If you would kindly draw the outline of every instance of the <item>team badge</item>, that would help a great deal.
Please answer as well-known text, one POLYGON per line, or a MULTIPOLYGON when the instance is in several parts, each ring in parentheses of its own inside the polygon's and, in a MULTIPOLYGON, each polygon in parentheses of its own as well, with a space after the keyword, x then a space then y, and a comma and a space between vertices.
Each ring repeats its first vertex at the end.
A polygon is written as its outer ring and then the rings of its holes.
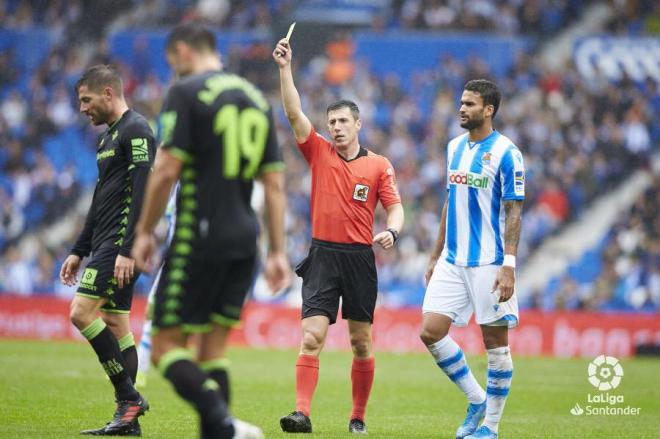
POLYGON ((365 185, 360 184, 356 184, 354 190, 353 195, 353 199, 357 200, 358 201, 366 202, 368 197, 369 187, 365 185))
POLYGON ((487 152, 483 154, 482 159, 482 163, 487 164, 489 164, 491 159, 491 153, 489 152, 487 152))

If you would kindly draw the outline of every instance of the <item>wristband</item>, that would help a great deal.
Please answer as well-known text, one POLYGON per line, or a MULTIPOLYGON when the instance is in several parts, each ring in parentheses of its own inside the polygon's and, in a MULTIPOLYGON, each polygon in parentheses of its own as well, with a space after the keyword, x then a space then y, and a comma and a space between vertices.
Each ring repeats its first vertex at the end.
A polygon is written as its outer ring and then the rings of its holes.
POLYGON ((509 254, 504 254, 503 266, 507 266, 512 268, 516 268, 516 256, 509 254))
POLYGON ((399 232, 392 228, 388 228, 387 231, 391 233, 393 237, 394 243, 396 243, 399 237, 399 232))

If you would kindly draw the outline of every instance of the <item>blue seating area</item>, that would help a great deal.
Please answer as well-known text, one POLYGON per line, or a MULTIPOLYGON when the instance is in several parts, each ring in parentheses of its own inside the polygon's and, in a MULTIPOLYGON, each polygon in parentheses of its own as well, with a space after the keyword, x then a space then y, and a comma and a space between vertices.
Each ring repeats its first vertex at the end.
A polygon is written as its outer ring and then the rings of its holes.
MULTIPOLYGON (((594 198, 646 164, 648 152, 627 147, 648 132, 652 150, 658 146, 658 84, 629 82, 592 84, 569 64, 559 74, 542 66, 533 51, 539 37, 530 31, 492 32, 470 26, 472 10, 459 11, 451 27, 454 33, 438 33, 433 25, 421 25, 413 31, 406 20, 403 1, 395 12, 376 8, 372 14, 388 13, 387 25, 343 34, 297 58, 296 80, 306 112, 320 132, 325 132, 325 107, 336 98, 354 99, 360 106, 364 123, 361 141, 367 147, 390 158, 395 168, 406 212, 406 228, 395 251, 377 253, 383 302, 397 306, 418 306, 424 294, 422 279, 431 245, 435 241, 440 211, 445 195, 444 148, 448 140, 461 132, 456 120, 457 104, 464 82, 475 77, 490 77, 499 83, 505 97, 495 127, 513 139, 522 149, 527 165, 527 195, 519 258, 521 266, 538 245, 578 216, 594 198), (348 74, 339 81, 332 77, 332 43, 343 44, 347 50, 348 74)), ((129 23, 130 29, 119 29, 98 44, 98 51, 89 57, 54 30, 40 27, 42 13, 35 12, 32 27, 18 30, 11 15, 0 35, 0 73, 5 79, 0 84, 0 215, 0 252, 7 260, 22 236, 60 218, 96 180, 94 140, 99 131, 77 117, 77 106, 73 85, 89 62, 117 62, 124 75, 128 103, 151 119, 155 117, 171 77, 163 53, 166 26, 182 17, 199 18, 195 2, 183 0, 171 4, 172 10, 152 21, 129 23)), ((308 170, 298 152, 279 102, 277 70, 271 59, 273 19, 283 2, 269 1, 252 5, 234 4, 219 22, 226 24, 217 34, 226 69, 244 74, 266 91, 275 109, 278 133, 287 163, 289 257, 294 264, 303 258, 309 242, 308 170)), ((566 275, 554 280, 545 288, 544 300, 549 310, 569 278, 579 289, 596 283, 608 267, 601 256, 615 238, 609 237, 570 266, 566 275)), ((55 274, 76 236, 62 236, 63 244, 56 248, 44 247, 14 263, 23 271, 45 273, 44 291, 61 293, 55 274), (38 261, 39 254, 48 254, 52 261, 38 261)), ((566 22, 570 1, 553 4, 556 13, 546 25, 566 22)), ((0 270, 0 291, 17 289, 7 270, 0 270)), ((494 27, 499 18, 494 11, 485 21, 494 27)), ((146 293, 150 280, 143 278, 138 287, 146 293)), ((22 0, 11 0, 7 8, 17 8, 22 0)), ((304 34, 294 34, 294 54, 299 40, 304 34)), ((500 2, 506 13, 512 2, 500 2)), ((583 10, 584 2, 577 2, 575 11, 583 10)), ((36 287, 25 283, 26 294, 36 287)), ((74 228, 80 231, 82 216, 74 228)))
POLYGON ((578 309, 604 311, 644 311, 655 312, 660 309, 660 252, 657 245, 657 238, 660 234, 658 223, 648 220, 654 217, 660 208, 658 197, 660 190, 660 179, 656 176, 650 188, 640 195, 630 210, 606 234, 594 247, 584 252, 578 260, 571 263, 563 275, 552 278, 543 290, 535 292, 524 305, 530 308, 537 308, 545 310, 555 310, 578 309))

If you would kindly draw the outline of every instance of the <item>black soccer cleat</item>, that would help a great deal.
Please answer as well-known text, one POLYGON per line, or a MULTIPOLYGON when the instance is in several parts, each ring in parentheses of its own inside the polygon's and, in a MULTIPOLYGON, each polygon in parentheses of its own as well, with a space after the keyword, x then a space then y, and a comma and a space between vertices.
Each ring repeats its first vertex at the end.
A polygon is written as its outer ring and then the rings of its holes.
POLYGON ((97 429, 92 429, 79 432, 84 435, 97 435, 101 436, 105 435, 110 436, 142 436, 141 426, 137 420, 130 425, 125 428, 121 429, 116 429, 112 431, 109 431, 106 429, 110 423, 107 423, 104 427, 97 429))
POLYGON ((82 431, 81 434, 92 435, 121 436, 141 436, 141 429, 137 421, 138 417, 144 415, 149 408, 149 404, 140 394, 137 400, 133 401, 117 401, 117 408, 112 420, 104 427, 100 429, 82 431))
POLYGON ((350 420, 349 425, 349 431, 350 433, 361 434, 368 434, 367 430, 366 425, 362 420, 355 418, 350 420))
POLYGON ((312 433, 312 426, 310 418, 300 411, 294 411, 288 415, 281 418, 280 423, 281 427, 284 432, 293 433, 312 433))

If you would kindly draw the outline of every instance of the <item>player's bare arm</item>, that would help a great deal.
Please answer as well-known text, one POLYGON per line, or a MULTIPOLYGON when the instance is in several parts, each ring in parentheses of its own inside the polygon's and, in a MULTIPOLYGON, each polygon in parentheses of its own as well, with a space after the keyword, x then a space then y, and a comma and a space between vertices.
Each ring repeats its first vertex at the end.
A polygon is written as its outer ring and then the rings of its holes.
POLYGON ((385 208, 387 213, 386 222, 387 227, 386 230, 379 233, 374 237, 373 242, 378 244, 383 248, 387 250, 393 246, 404 224, 404 210, 401 203, 395 203, 385 208))
POLYGON ((428 284, 433 273, 435 267, 439 258, 444 247, 446 231, 446 223, 448 202, 446 200, 442 209, 438 234, 436 241, 432 250, 425 274, 426 286, 428 284))
POLYGON ((292 51, 288 39, 284 38, 277 43, 272 55, 279 68, 282 100, 283 105, 286 115, 293 130, 295 138, 299 142, 306 140, 310 133, 312 127, 311 123, 302 110, 301 100, 298 92, 295 86, 291 69, 292 51))
MULTIPOLYGON (((503 203, 505 214, 505 232, 504 236, 505 246, 505 255, 512 255, 516 257, 520 234, 523 200, 508 200, 503 203)), ((497 278, 493 287, 493 291, 499 290, 499 302, 505 302, 513 295, 515 279, 515 271, 514 267, 503 265, 498 272, 497 278)))
POLYGON ((157 152, 154 164, 154 169, 148 180, 143 208, 135 232, 136 236, 132 252, 132 256, 138 269, 145 271, 151 271, 153 264, 151 259, 156 247, 153 231, 164 212, 173 186, 179 177, 183 163, 180 159, 169 153, 166 149, 160 148, 157 152))
POLYGON ((268 231, 269 243, 269 248, 264 273, 265 278, 270 289, 274 293, 289 285, 290 279, 290 269, 286 253, 284 221, 286 205, 286 196, 283 172, 277 171, 263 173, 260 178, 264 185, 265 197, 265 218, 268 231))

